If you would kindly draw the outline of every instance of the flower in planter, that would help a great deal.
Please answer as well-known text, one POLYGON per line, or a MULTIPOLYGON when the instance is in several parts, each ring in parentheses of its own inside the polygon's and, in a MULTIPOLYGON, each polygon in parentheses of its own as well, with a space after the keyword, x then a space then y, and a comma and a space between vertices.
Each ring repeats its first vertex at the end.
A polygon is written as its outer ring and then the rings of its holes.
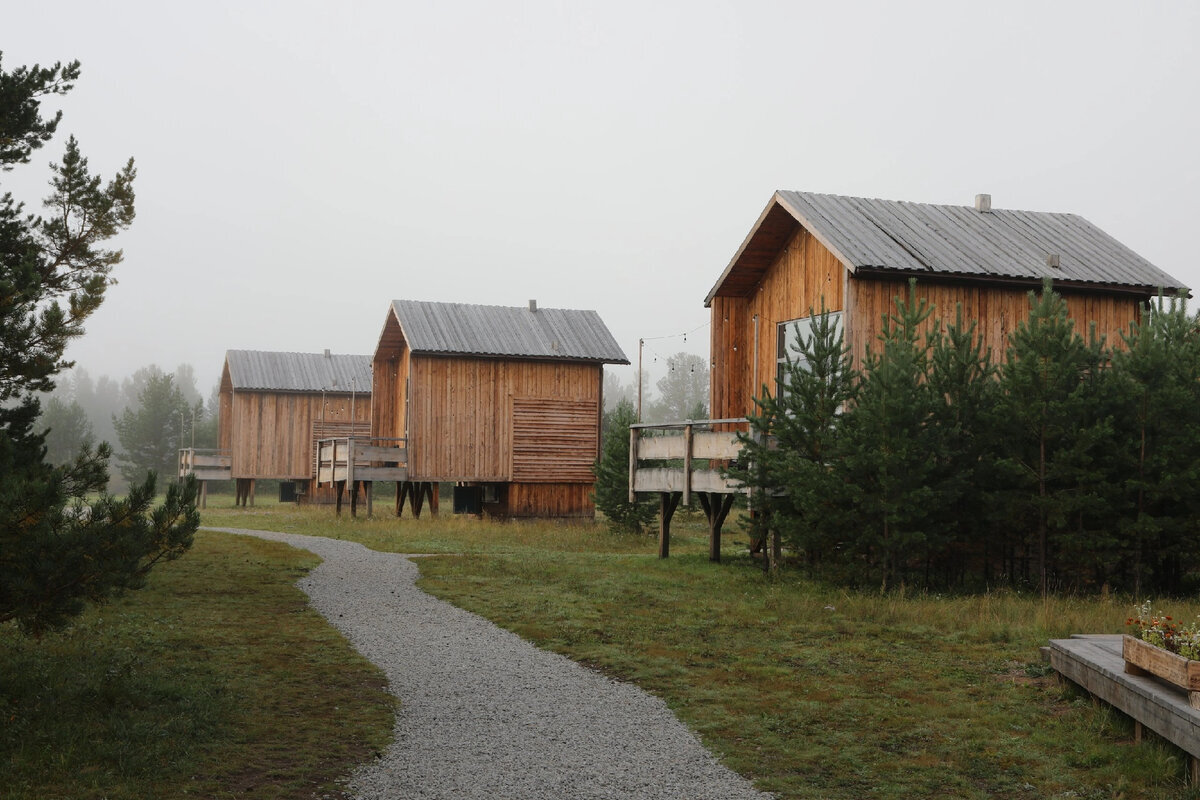
POLYGON ((1132 628, 1131 635, 1153 645, 1192 660, 1200 660, 1200 624, 1182 625, 1171 616, 1154 611, 1151 601, 1147 600, 1135 609, 1135 614, 1126 620, 1126 624, 1132 628))

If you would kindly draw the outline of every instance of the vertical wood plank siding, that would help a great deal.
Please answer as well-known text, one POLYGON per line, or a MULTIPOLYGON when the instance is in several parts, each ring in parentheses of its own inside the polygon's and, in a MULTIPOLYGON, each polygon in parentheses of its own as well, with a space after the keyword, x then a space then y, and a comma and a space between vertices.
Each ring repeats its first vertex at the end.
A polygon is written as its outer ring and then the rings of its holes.
MULTIPOLYGON (((820 310, 822 298, 828 311, 843 310, 848 342, 857 365, 861 365, 869 343, 876 349, 883 315, 895 313, 894 298, 907 295, 907 280, 850 277, 830 251, 799 227, 748 295, 741 297, 714 296, 711 303, 711 405, 713 418, 734 418, 754 412, 753 396, 760 396, 763 383, 772 389, 777 357, 776 324, 820 310), (754 316, 758 315, 757 386, 754 365, 754 316)), ((927 299, 936 308, 927 324, 954 322, 957 304, 962 303, 964 319, 978 321, 977 331, 996 362, 1004 359, 1009 334, 1029 315, 1028 289, 926 280, 917 283, 917 297, 927 299)), ((1140 318, 1140 297, 1062 289, 1071 319, 1086 338, 1090 325, 1113 346, 1121 346, 1120 332, 1140 318)))
POLYGON ((514 517, 594 518, 595 513, 592 483, 512 483, 507 486, 507 504, 506 515, 514 517))
MULTIPOLYGON (((519 400, 549 399, 590 404, 598 411, 602 381, 602 366, 593 364, 424 356, 411 357, 410 474, 413 480, 457 481, 512 481, 514 397, 519 400)), ((586 452, 578 454, 590 463, 599 455, 595 436, 596 416, 587 419, 575 418, 565 433, 578 434, 589 441, 586 452)), ((524 480, 555 480, 554 470, 544 469, 535 473, 526 473, 524 480)), ((535 441, 545 432, 529 429, 522 433, 535 441)))
MULTIPOLYGON (((288 393, 239 391, 230 393, 228 417, 222 413, 222 420, 228 419, 228 445, 232 458, 232 478, 287 479, 304 479, 313 477, 312 435, 314 423, 322 419, 331 422, 354 422, 369 425, 372 399, 364 393, 355 396, 326 393, 288 393)), ((224 424, 222 424, 221 446, 226 447, 224 424)), ((224 412, 225 393, 222 393, 222 408, 224 412)))
POLYGON ((760 395, 762 385, 771 386, 774 381, 776 358, 776 327, 778 323, 808 315, 810 307, 818 313, 823 305, 830 311, 843 311, 843 268, 831 252, 802 228, 798 228, 777 255, 759 283, 747 297, 714 297, 712 303, 712 352, 711 410, 714 418, 730 418, 743 416, 754 411, 751 397, 760 395), (757 371, 755 365, 754 315, 758 317, 757 371))

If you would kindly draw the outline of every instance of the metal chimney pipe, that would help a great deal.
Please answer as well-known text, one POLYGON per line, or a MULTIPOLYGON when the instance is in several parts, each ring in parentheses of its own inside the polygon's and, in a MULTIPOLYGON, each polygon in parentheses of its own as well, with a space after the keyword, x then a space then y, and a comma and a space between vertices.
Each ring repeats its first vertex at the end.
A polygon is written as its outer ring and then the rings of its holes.
POLYGON ((975 209, 981 213, 991 213, 991 194, 977 194, 975 198, 975 209))
POLYGON ((530 299, 528 302, 528 307, 530 312, 537 312, 537 303, 536 299, 530 299))

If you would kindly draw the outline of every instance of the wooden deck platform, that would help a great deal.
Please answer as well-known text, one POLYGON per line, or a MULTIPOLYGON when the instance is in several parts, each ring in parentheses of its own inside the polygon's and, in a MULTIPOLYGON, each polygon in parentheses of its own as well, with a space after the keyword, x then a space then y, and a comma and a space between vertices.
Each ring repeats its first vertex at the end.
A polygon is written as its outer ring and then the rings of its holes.
POLYGON ((660 424, 635 424, 630 426, 629 500, 634 503, 638 493, 657 493, 660 498, 659 557, 666 558, 669 554, 671 519, 679 503, 690 507, 693 494, 698 497, 709 524, 709 560, 720 561, 721 528, 732 506, 734 495, 746 492, 745 486, 724 475, 724 466, 738 458, 743 448, 736 432, 748 430, 748 419, 697 420, 660 424))
POLYGON ((1200 782, 1200 711, 1190 708, 1187 691, 1154 677, 1126 674, 1122 652, 1122 636, 1117 635, 1076 635, 1069 639, 1050 640, 1050 665, 1063 676, 1128 715, 1135 721, 1138 739, 1143 725, 1188 753, 1190 778, 1193 786, 1200 782))

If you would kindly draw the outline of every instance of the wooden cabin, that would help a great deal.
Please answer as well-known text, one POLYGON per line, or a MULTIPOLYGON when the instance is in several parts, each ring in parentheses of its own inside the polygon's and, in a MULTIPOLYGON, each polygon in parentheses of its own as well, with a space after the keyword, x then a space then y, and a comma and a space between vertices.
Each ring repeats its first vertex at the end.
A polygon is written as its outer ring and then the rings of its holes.
POLYGON ((255 480, 272 479, 293 483, 298 501, 331 502, 334 496, 328 489, 319 492, 315 483, 315 441, 332 437, 356 436, 370 438, 371 388, 371 360, 367 355, 346 355, 230 350, 226 355, 219 388, 219 449, 228 453, 231 478, 237 481, 237 503, 253 502, 255 480))
POLYGON ((917 294, 936 307, 929 323, 939 318, 952 323, 960 303, 966 319, 975 319, 984 344, 997 360, 1004 357, 1008 336, 1029 313, 1028 293, 1049 278, 1066 301, 1077 330, 1085 333, 1091 324, 1112 343, 1140 316, 1142 305, 1161 291, 1173 294, 1187 287, 1083 218, 1072 214, 992 209, 989 195, 979 195, 974 206, 945 206, 779 190, 772 198, 704 301, 711 310, 711 413, 714 418, 738 418, 754 410, 753 399, 765 385, 774 392, 796 321, 800 323, 823 307, 837 314, 853 356, 859 364, 880 330, 882 315, 894 311, 894 297, 906 295, 909 278, 917 278, 917 294))
POLYGON ((1187 292, 1186 287, 1086 220, 1075 215, 992 209, 989 195, 978 195, 974 207, 934 205, 786 191, 776 192, 704 301, 711 310, 711 421, 634 426, 630 458, 630 494, 658 492, 661 500, 660 555, 668 555, 670 517, 679 501, 698 495, 710 524, 710 559, 720 558, 720 531, 732 494, 743 489, 710 465, 694 469, 693 458, 723 464, 739 455, 736 431, 747 432, 746 415, 755 411, 754 399, 765 387, 775 393, 796 331, 823 308, 836 315, 854 359, 861 365, 869 345, 878 339, 883 315, 895 312, 894 298, 907 295, 909 279, 917 278, 916 293, 935 308, 926 325, 954 321, 959 304, 996 360, 1004 357, 1009 335, 1030 312, 1029 291, 1040 289, 1048 277, 1065 300, 1077 329, 1086 332, 1092 325, 1112 343, 1141 313, 1143 304, 1159 293, 1187 292))
POLYGON ((532 300, 527 308, 397 300, 390 304, 373 361, 371 425, 374 437, 405 440, 408 479, 416 488, 453 481, 456 511, 503 517, 590 518, 594 516, 592 467, 599 455, 604 364, 630 363, 595 311, 540 308, 532 300))

